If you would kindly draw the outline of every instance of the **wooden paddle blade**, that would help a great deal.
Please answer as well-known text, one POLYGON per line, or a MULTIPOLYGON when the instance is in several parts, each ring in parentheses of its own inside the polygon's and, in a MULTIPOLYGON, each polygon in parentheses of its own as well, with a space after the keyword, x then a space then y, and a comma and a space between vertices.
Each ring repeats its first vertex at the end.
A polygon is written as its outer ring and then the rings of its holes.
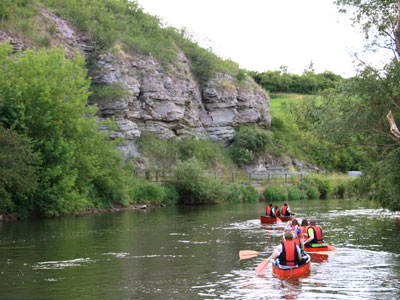
POLYGON ((278 222, 282 222, 282 220, 278 217, 276 217, 276 221, 278 222))
POLYGON ((328 250, 331 251, 333 251, 338 250, 336 248, 330 245, 326 245, 328 246, 328 250))
POLYGON ((318 255, 330 255, 335 253, 337 251, 332 250, 334 251, 327 251, 311 252, 307 252, 307 254, 318 255))
POLYGON ((246 259, 258 256, 259 254, 259 252, 251 250, 241 250, 240 252, 239 250, 239 255, 240 259, 246 259))
POLYGON ((263 261, 259 264, 255 270, 256 272, 259 276, 262 275, 267 268, 269 264, 269 259, 267 259, 263 261))

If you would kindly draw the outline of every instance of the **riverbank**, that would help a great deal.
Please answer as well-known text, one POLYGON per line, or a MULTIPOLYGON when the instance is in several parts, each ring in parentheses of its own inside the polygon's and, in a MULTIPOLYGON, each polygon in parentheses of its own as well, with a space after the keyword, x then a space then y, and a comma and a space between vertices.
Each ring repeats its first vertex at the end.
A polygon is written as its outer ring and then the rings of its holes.
MULTIPOLYGON (((100 213, 111 212, 116 213, 125 211, 144 210, 150 208, 156 208, 165 207, 165 204, 158 204, 154 203, 150 204, 146 204, 142 203, 143 204, 138 204, 132 205, 132 204, 125 206, 117 204, 110 208, 100 209, 95 209, 95 208, 85 211, 78 211, 70 213, 57 215, 53 217, 74 216, 78 216, 96 214, 100 213)), ((42 217, 36 216, 25 218, 19 218, 14 215, 10 214, 2 214, 0 217, 0 222, 14 222, 20 220, 29 219, 33 219, 48 218, 50 217, 42 217)))

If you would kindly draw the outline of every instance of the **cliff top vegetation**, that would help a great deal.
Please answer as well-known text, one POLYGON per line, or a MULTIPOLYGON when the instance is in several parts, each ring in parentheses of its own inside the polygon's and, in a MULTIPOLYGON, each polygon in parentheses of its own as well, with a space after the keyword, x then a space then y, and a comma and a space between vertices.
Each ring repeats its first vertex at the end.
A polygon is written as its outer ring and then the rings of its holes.
POLYGON ((54 0, 3 0, 0 4, 0 27, 10 32, 18 34, 29 40, 35 45, 41 47, 48 47, 56 29, 41 17, 41 10, 46 9, 68 21, 86 35, 98 53, 112 48, 118 44, 127 53, 137 53, 145 55, 152 55, 166 67, 177 62, 179 51, 183 51, 190 62, 191 70, 199 80, 205 80, 216 72, 224 72, 232 75, 240 80, 245 77, 245 71, 239 68, 238 64, 229 59, 225 60, 214 54, 211 49, 205 49, 199 46, 192 35, 184 29, 179 30, 164 23, 160 18, 145 13, 137 1, 119 0, 89 0, 85 1, 69 0, 62 1, 54 0))

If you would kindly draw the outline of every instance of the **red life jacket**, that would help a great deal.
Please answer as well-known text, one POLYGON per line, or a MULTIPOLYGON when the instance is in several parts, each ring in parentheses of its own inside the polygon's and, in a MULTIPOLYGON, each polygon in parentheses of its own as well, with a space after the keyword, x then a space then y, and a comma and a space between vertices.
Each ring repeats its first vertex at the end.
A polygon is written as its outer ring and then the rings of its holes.
POLYGON ((275 213, 276 217, 279 217, 281 215, 279 209, 275 209, 275 213))
POLYGON ((287 213, 287 206, 283 206, 281 210, 282 212, 282 216, 289 216, 289 213, 287 213))
POLYGON ((272 208, 274 207, 271 206, 269 206, 267 207, 266 216, 272 216, 272 208))
POLYGON ((292 241, 284 241, 280 244, 282 244, 282 252, 279 257, 279 260, 280 264, 285 265, 292 265, 299 264, 300 260, 299 259, 297 250, 296 246, 296 242, 292 241))
POLYGON ((300 248, 300 239, 298 238, 297 237, 294 241, 299 248, 300 248))
POLYGON ((303 238, 307 239, 308 237, 307 232, 308 226, 301 226, 301 233, 300 237, 303 238), (306 236, 303 235, 305 234, 306 236))
POLYGON ((322 235, 322 231, 321 228, 315 225, 311 225, 307 228, 307 232, 308 232, 308 228, 311 228, 313 231, 314 239, 308 243, 311 243, 309 244, 323 243, 322 235))

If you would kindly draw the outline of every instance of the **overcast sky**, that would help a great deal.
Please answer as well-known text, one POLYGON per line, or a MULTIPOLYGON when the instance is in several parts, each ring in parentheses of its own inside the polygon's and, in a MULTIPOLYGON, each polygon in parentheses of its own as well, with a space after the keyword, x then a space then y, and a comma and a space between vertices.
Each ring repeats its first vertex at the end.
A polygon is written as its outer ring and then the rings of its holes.
POLYGON ((207 48, 211 47, 214 53, 225 59, 229 58, 238 63, 241 68, 257 71, 278 70, 280 66, 288 66, 290 73, 301 74, 306 67, 312 62, 317 73, 329 70, 346 77, 355 75, 354 60, 353 53, 362 52, 364 44, 364 37, 360 30, 352 27, 349 18, 337 12, 337 7, 333 4, 333 0, 187 0, 137 0, 147 13, 158 16, 169 25, 179 28, 186 27, 197 39, 201 45, 207 48))

